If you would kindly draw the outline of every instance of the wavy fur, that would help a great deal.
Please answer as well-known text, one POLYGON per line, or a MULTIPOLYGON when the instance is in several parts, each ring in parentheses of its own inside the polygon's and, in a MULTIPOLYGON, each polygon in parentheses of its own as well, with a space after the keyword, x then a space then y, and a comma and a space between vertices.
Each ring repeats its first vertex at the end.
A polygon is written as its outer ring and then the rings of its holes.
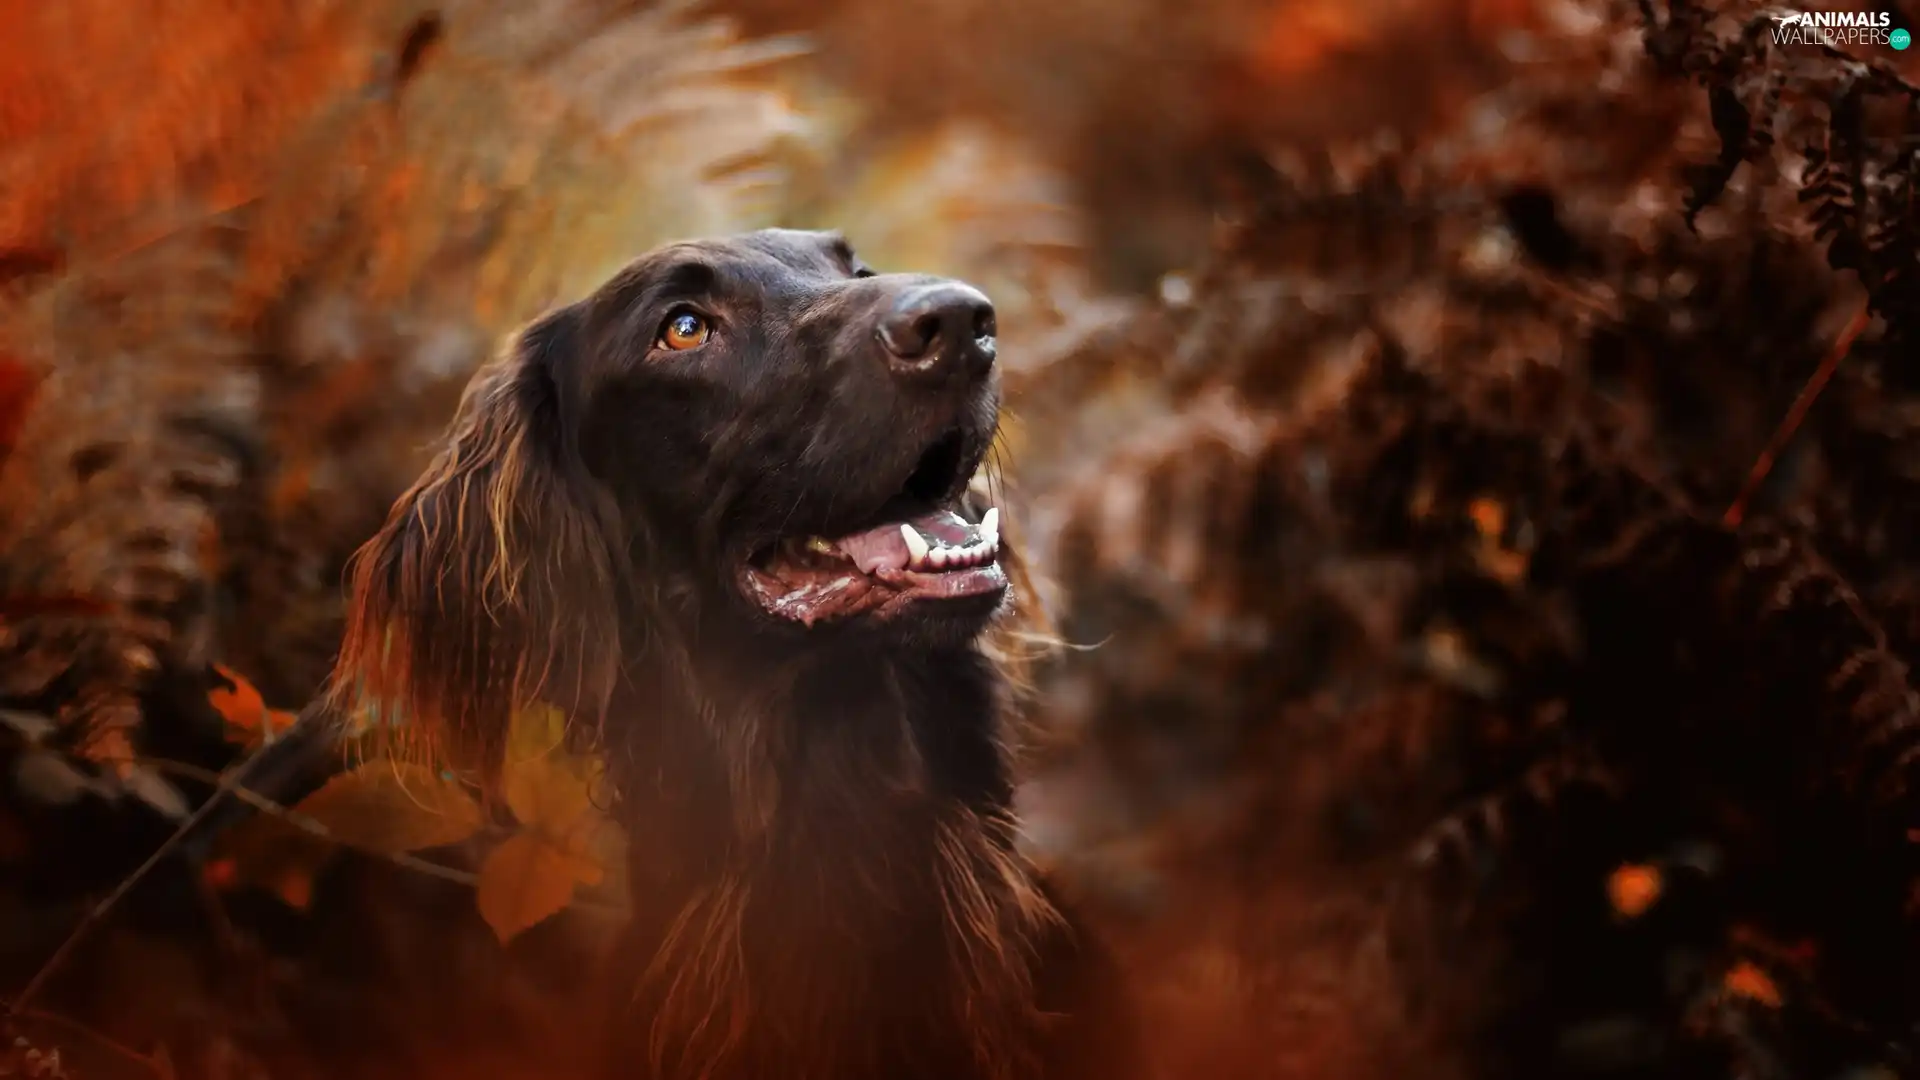
MULTIPOLYGON (((632 1005, 610 1036, 610 1075, 661 1078, 851 1078, 912 1076, 1002 1080, 1072 1075, 1124 1076, 1124 1039, 1054 1014, 1083 1011, 1091 954, 1015 848, 1007 641, 891 639, 762 635, 739 623, 698 553, 726 548, 730 530, 768 507, 714 503, 779 465, 728 443, 729 426, 777 405, 765 374, 729 387, 725 412, 684 404, 652 421, 598 411, 633 367, 609 362, 651 265, 643 259, 591 299, 538 320, 468 390, 445 448, 355 560, 352 617, 332 691, 342 714, 373 712, 407 752, 441 753, 489 784, 495 778, 512 709, 538 699, 561 705, 606 756, 632 849, 633 922, 609 974, 632 1005), (690 427, 712 441, 639 481, 632 476, 687 448, 607 453, 609 441, 690 427), (669 513, 677 487, 700 513, 669 513)), ((815 363, 778 392, 845 394, 833 365, 815 363)), ((812 300, 806 318, 861 319, 860 309, 826 313, 812 300)), ((797 330, 760 341, 769 350, 800 336, 797 330)), ((696 378, 722 379, 717 361, 696 378)))

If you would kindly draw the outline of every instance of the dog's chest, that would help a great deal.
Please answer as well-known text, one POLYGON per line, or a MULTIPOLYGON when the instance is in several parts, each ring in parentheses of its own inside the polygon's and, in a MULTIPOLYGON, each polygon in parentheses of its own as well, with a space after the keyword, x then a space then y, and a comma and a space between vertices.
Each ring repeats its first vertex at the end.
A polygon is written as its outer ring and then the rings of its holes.
POLYGON ((1005 883, 972 864, 982 858, 951 827, 907 806, 862 822, 814 821, 814 829, 787 833, 766 855, 682 888, 638 898, 628 954, 645 973, 619 1036, 621 1075, 657 1079, 705 1075, 713 1080, 919 1078, 930 1080, 1020 1080, 1030 1073, 984 1065, 1021 1056, 1033 1031, 1023 944, 1007 936, 1019 931, 1005 883))
POLYGON ((707 887, 669 918, 663 910, 635 930, 634 949, 651 958, 633 1009, 622 1022, 621 1076, 663 1079, 700 1076, 715 1080, 919 1078, 930 1080, 1014 1080, 1027 1074, 984 1067, 980 1061, 1017 1048, 987 1049, 981 1038, 1013 1036, 1012 1024, 988 1015, 995 1003, 970 1000, 976 980, 960 968, 966 948, 954 939, 953 914, 936 893, 918 894, 896 879, 890 893, 872 878, 879 868, 854 869, 828 856, 809 874, 797 868, 707 887))

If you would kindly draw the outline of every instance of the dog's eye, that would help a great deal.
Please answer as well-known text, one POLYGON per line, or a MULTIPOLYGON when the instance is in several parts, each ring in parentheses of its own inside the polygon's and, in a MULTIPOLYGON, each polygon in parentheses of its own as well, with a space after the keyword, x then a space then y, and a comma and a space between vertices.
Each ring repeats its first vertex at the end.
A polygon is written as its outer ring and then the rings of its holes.
POLYGON ((703 344, 712 336, 712 324, 706 317, 689 310, 682 310, 669 315, 661 327, 658 342, 660 347, 676 351, 681 351, 696 348, 703 344))
POLYGON ((871 268, 864 265, 857 265, 853 270, 852 277, 856 279, 871 278, 877 276, 871 268))

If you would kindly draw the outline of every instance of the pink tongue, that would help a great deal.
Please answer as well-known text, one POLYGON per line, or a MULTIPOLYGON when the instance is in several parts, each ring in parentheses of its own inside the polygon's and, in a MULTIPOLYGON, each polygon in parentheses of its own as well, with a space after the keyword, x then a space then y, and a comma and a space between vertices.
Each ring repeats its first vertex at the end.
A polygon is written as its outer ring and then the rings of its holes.
MULTIPOLYGON (((870 574, 880 569, 903 570, 908 566, 909 552, 900 529, 901 522, 896 521, 838 539, 835 543, 865 573, 870 574)), ((925 537, 952 546, 968 545, 978 539, 976 528, 952 511, 938 510, 905 520, 925 537)))

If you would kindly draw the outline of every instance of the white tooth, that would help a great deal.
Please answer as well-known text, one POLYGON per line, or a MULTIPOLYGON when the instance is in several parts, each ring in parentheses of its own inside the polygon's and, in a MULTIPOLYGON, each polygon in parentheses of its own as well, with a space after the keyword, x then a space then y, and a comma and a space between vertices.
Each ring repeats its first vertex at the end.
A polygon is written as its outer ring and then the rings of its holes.
POLYGON ((993 547, 997 547, 998 541, 999 519, 999 511, 997 507, 991 507, 986 510, 978 527, 979 532, 984 542, 993 547))
POLYGON ((942 548, 933 550, 930 554, 928 561, 930 566, 936 570, 945 568, 950 561, 947 549, 942 548))
POLYGON ((909 553, 909 566, 917 566, 924 564, 929 558, 929 547, 925 539, 910 525, 903 523, 900 527, 901 533, 909 553))

